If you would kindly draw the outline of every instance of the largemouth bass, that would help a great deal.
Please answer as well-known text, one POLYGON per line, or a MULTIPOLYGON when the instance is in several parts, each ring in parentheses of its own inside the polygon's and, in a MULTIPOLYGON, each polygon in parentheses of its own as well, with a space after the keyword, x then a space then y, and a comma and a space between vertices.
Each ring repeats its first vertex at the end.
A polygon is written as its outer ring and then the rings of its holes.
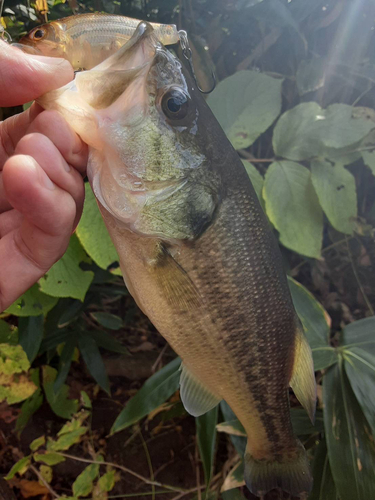
MULTIPOLYGON (((71 16, 36 27, 25 36, 20 39, 19 43, 13 44, 25 51, 39 55, 61 57, 69 60, 75 70, 92 68, 114 53, 131 38, 140 20, 118 15, 91 13, 71 16)), ((179 42, 179 36, 175 25, 170 25, 155 23, 149 23, 154 27, 155 34, 162 44, 169 45, 179 42)))
POLYGON ((200 93, 175 57, 163 47, 151 25, 142 21, 129 42, 116 53, 93 70, 79 73, 73 82, 42 97, 39 102, 45 109, 58 109, 90 148, 88 175, 105 223, 117 249, 126 285, 140 307, 183 360, 181 369, 180 392, 185 409, 194 416, 202 415, 224 399, 231 407, 245 428, 248 438, 245 456, 245 481, 252 494, 261 495, 276 487, 295 495, 301 495, 311 489, 312 480, 305 450, 293 434, 290 417, 288 390, 289 384, 313 420, 316 392, 311 352, 292 303, 279 249, 242 163, 200 93))

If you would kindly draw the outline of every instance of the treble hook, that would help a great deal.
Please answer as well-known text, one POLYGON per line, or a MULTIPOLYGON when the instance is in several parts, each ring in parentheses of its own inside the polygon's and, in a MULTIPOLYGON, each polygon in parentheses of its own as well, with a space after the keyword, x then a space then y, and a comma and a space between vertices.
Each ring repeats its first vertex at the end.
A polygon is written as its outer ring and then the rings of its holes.
POLYGON ((211 89, 205 92, 199 85, 195 72, 193 64, 192 55, 192 51, 189 44, 188 39, 187 32, 184 30, 179 30, 178 32, 180 39, 181 46, 183 55, 188 62, 193 78, 196 84, 199 91, 203 94, 209 94, 215 89, 216 85, 216 77, 213 69, 211 73, 212 74, 213 84, 211 89))

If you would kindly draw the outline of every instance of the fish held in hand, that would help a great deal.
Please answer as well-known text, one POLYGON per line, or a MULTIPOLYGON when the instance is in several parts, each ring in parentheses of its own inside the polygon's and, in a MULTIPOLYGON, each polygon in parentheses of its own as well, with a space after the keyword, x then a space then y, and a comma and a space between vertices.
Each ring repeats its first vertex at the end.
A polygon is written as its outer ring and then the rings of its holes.
MULTIPOLYGON (((12 44, 25 51, 32 54, 65 58, 70 62, 75 70, 91 69, 114 53, 131 38, 140 20, 118 15, 94 13, 76 15, 53 21, 36 27, 25 36, 20 39, 19 43, 12 44)), ((150 23, 154 29, 155 35, 163 45, 169 45, 179 42, 179 36, 175 25, 170 25, 155 23, 150 23)))
POLYGON ((224 399, 231 407, 245 428, 248 440, 244 461, 246 483, 252 493, 261 495, 276 487, 297 496, 311 490, 312 480, 305 449, 293 434, 290 416, 288 386, 292 388, 312 419, 314 418, 316 391, 311 352, 292 303, 279 249, 241 161, 198 90, 175 57, 163 47, 150 24, 142 22, 138 27, 131 40, 116 53, 93 70, 77 74, 75 81, 39 100, 43 107, 60 111, 89 146, 90 152, 88 176, 109 232, 117 249, 124 278, 130 292, 140 307, 183 360, 180 383, 182 401, 188 412, 195 416, 204 414, 224 399))

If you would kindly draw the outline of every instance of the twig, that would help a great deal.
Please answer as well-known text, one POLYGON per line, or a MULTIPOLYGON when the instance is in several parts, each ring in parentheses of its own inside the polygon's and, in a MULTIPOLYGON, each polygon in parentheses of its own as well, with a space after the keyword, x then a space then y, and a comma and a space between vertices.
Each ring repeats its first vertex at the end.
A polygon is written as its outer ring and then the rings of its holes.
POLYGON ((57 494, 48 483, 41 474, 35 466, 31 465, 30 464, 29 469, 33 471, 34 473, 43 484, 48 490, 54 498, 60 498, 60 495, 57 494))
POLYGON ((198 491, 198 490, 202 490, 205 489, 206 486, 205 485, 201 485, 197 487, 196 487, 181 493, 175 497, 174 497, 170 500, 179 500, 190 493, 194 493, 198 491))
MULTIPOLYGON (((104 465, 110 466, 118 469, 124 472, 129 474, 147 484, 156 486, 180 493, 187 493, 190 491, 184 489, 161 483, 157 481, 152 481, 145 477, 123 466, 110 462, 102 461, 98 461, 87 459, 81 458, 76 456, 61 452, 55 452, 62 456, 70 459, 85 463, 104 465)), ((204 488, 204 486, 201 487, 204 488)))
MULTIPOLYGON (((146 458, 149 468, 150 473, 150 477, 151 481, 154 481, 154 473, 151 459, 147 445, 145 441, 141 432, 140 431, 140 435, 143 447, 144 447, 146 458)), ((151 485, 152 489, 152 500, 155 500, 155 485, 153 484, 151 485)))
POLYGON ((167 342, 165 345, 158 356, 156 360, 152 366, 151 369, 152 373, 154 373, 166 350, 168 346, 167 342))
POLYGON ((274 158, 257 158, 255 157, 250 153, 244 149, 241 149, 237 151, 240 154, 244 157, 250 161, 257 163, 271 163, 277 160, 274 158))

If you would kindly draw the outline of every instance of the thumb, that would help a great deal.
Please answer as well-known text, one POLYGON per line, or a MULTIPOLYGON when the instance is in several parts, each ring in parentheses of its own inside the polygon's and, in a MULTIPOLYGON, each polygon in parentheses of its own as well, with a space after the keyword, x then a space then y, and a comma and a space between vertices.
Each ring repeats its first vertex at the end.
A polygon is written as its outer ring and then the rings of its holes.
POLYGON ((23 104, 39 97, 44 93, 62 86, 72 80, 74 76, 73 68, 67 60, 59 58, 37 56, 26 54, 17 48, 11 46, 0 40, 0 106, 7 107, 23 104))

